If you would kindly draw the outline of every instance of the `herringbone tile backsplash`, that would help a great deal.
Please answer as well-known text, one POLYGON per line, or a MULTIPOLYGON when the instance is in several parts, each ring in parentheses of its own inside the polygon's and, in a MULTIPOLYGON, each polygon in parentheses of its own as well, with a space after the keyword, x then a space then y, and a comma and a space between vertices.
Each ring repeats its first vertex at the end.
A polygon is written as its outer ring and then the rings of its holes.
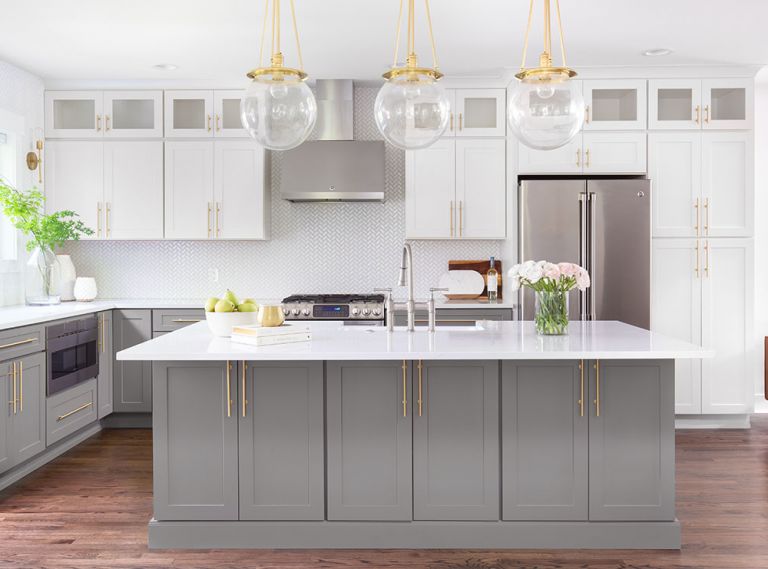
MULTIPOLYGON (((375 287, 396 286, 401 248, 405 238, 405 153, 387 144, 386 153, 386 195, 384 203, 292 203, 279 198, 282 165, 279 153, 272 153, 272 239, 266 242, 166 241, 138 242, 103 241, 77 242, 66 245, 80 276, 96 276, 101 298, 199 298, 218 293, 227 286, 242 295, 274 298, 305 292, 368 292, 375 287), (209 280, 209 269, 219 269, 219 283, 209 280)), ((429 286, 436 286, 450 259, 500 257, 503 241, 418 241, 413 243, 417 295, 426 296, 429 286)), ((355 139, 374 140, 381 138, 373 119, 373 106, 377 91, 373 88, 355 88, 355 139)))

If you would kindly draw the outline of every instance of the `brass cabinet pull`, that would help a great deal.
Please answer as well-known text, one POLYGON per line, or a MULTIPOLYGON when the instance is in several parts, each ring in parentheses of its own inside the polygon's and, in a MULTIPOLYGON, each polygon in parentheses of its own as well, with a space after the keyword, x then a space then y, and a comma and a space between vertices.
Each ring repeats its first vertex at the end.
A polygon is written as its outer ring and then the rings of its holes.
POLYGON ((706 105, 704 109, 704 123, 710 123, 710 106, 706 105))
POLYGON ((463 237, 463 200, 459 200, 459 237, 463 237))
POLYGON ((210 114, 208 115, 207 116, 207 130, 209 133, 212 129, 211 124, 211 120, 212 118, 210 114))
POLYGON ((29 338, 23 340, 10 343, 2 345, 0 345, 0 349, 4 349, 13 347, 30 343, 34 342, 38 339, 34 338, 29 338))
POLYGON ((19 363, 19 412, 22 413, 23 411, 23 359, 17 363, 19 363))
POLYGON ((450 114, 450 131, 454 131, 454 114, 452 111, 450 114))
POLYGON ((583 417, 584 415, 584 361, 580 359, 579 363, 580 379, 580 397, 578 403, 580 410, 580 416, 583 417))
POLYGON ((450 204, 449 220, 450 228, 450 237, 454 237, 454 220, 453 205, 454 203, 451 199, 450 204))
POLYGON ((216 237, 219 237, 221 228, 220 225, 220 202, 216 202, 215 221, 215 229, 216 237))
POLYGON ((460 131, 463 130, 463 113, 459 113, 459 129, 460 131))
POLYGON ((705 216, 704 227, 704 232, 707 237, 709 234, 709 198, 705 198, 704 205, 705 216))
POLYGON ((590 123, 590 107, 588 104, 585 109, 585 123, 588 124, 590 123))
POLYGON ((704 245, 705 259, 705 266, 704 270, 705 278, 709 278, 709 250, 708 241, 705 241, 704 245))
POLYGON ((576 150, 576 166, 579 167, 581 166, 581 150, 580 148, 576 150))
POLYGON ((221 130, 220 125, 220 116, 221 115, 217 114, 215 116, 215 124, 216 132, 218 132, 221 130))
POLYGON ((695 268, 694 270, 696 278, 699 278, 699 242, 697 239, 695 247, 695 268))
POLYGON ((418 362, 418 414, 421 418, 422 414, 422 406, 423 402, 422 395, 422 369, 423 367, 421 359, 418 362))
POLYGON ((97 349, 100 354, 103 350, 102 343, 102 325, 103 327, 102 321, 103 315, 98 315, 97 322, 98 329, 97 330, 97 349))
POLYGON ((106 318, 104 314, 102 314, 102 325, 101 329, 102 341, 101 343, 102 347, 102 351, 106 352, 106 318))
POLYGON ((246 388, 247 366, 247 362, 243 360, 242 365, 242 417, 246 417, 247 404, 246 393, 247 393, 246 388))
POLYGON ((699 104, 695 108, 695 122, 696 124, 700 124, 700 113, 701 109, 699 104))
POLYGON ((105 218, 106 222, 105 227, 105 237, 110 237, 111 230, 110 227, 110 222, 111 204, 107 201, 105 204, 105 218))
POLYGON ((600 418, 600 363, 597 359, 594 365, 594 368, 596 372, 596 397, 594 401, 596 408, 596 416, 600 418))
POLYGON ((207 235, 209 239, 211 236, 211 222, 212 206, 211 202, 207 202, 207 235))
POLYGON ((232 402, 231 397, 231 365, 230 361, 226 361, 226 388, 227 410, 227 417, 231 417, 231 406, 232 402))
POLYGON ((110 131, 110 115, 105 115, 105 131, 110 131))
POLYGON ((101 202, 97 202, 97 237, 101 237, 101 221, 102 209, 101 202))
POLYGON ((587 168, 591 167, 590 166, 590 149, 586 149, 585 156, 585 161, 584 166, 587 168))
POLYGON ((403 360, 402 367, 402 373, 403 395, 402 405, 403 407, 403 417, 407 417, 407 365, 406 360, 403 360))
POLYGON ((700 218, 700 199, 697 197, 694 205, 695 213, 695 223, 694 227, 697 237, 699 236, 699 232, 700 226, 699 222, 700 218))
POLYGON ((16 363, 12 361, 11 367, 12 389, 12 393, 13 401, 12 399, 13 414, 15 415, 17 412, 17 395, 16 372, 16 363))
POLYGON ((101 131, 101 115, 97 114, 96 117, 96 131, 99 132, 101 131))
POLYGON ((195 323, 200 322, 203 320, 201 319, 186 319, 180 318, 178 319, 173 319, 172 322, 177 323, 195 323))
POLYGON ((57 417, 57 423, 91 406, 94 404, 90 401, 73 410, 57 417))

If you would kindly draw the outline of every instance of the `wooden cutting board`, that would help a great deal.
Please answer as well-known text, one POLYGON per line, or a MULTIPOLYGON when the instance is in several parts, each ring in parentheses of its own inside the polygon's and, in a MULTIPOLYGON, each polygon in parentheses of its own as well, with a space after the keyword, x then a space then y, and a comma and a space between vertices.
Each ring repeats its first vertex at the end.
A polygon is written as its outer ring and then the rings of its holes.
MULTIPOLYGON (((488 300, 487 291, 487 273, 490 268, 490 260, 450 260, 448 263, 448 270, 472 270, 476 271, 482 275, 486 281, 486 287, 480 297, 478 297, 474 300, 488 300)), ((495 268, 498 273, 498 282, 497 297, 499 301, 503 298, 503 293, 502 289, 503 277, 502 262, 496 258, 495 263, 495 268)))

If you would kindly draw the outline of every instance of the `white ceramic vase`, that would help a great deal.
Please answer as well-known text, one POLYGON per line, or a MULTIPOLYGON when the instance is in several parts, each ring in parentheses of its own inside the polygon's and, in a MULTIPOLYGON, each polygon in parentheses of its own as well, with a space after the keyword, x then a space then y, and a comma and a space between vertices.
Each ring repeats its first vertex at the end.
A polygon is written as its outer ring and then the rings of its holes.
POLYGON ((75 282, 74 287, 74 296, 77 301, 84 302, 93 301, 97 295, 97 288, 95 280, 93 277, 78 277, 75 282))
POLYGON ((60 297, 61 301, 71 301, 75 300, 74 291, 74 287, 76 279, 76 269, 71 259, 70 255, 57 255, 58 261, 58 277, 60 297))

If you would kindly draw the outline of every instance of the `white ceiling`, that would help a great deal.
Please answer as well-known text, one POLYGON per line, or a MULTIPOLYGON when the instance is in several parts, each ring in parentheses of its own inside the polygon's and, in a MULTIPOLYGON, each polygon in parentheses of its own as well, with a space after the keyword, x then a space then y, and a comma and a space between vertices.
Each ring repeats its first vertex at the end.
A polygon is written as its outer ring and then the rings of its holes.
MULTIPOLYGON (((257 63, 264 0, 0 0, 0 57, 48 79, 124 80, 129 79, 238 80, 257 63), (157 71, 152 65, 172 62, 180 67, 174 71, 157 71)), ((570 66, 634 66, 696 64, 768 64, 768 43, 765 28, 768 17, 768 0, 560 0, 570 66), (670 47, 675 54, 657 59, 640 56, 642 49, 670 47)), ((313 78, 376 79, 392 60, 398 0, 295 0, 306 69, 313 78)), ((528 8, 528 0, 432 0, 431 7, 441 69, 448 75, 498 74, 502 68, 518 67, 528 8)), ((417 0, 417 30, 419 50, 423 64, 432 61, 425 38, 422 0, 417 0)), ((289 1, 283 0, 285 64, 294 64, 293 38, 288 23, 289 1)), ((540 17, 536 17, 530 55, 535 57, 541 46, 540 17)))

